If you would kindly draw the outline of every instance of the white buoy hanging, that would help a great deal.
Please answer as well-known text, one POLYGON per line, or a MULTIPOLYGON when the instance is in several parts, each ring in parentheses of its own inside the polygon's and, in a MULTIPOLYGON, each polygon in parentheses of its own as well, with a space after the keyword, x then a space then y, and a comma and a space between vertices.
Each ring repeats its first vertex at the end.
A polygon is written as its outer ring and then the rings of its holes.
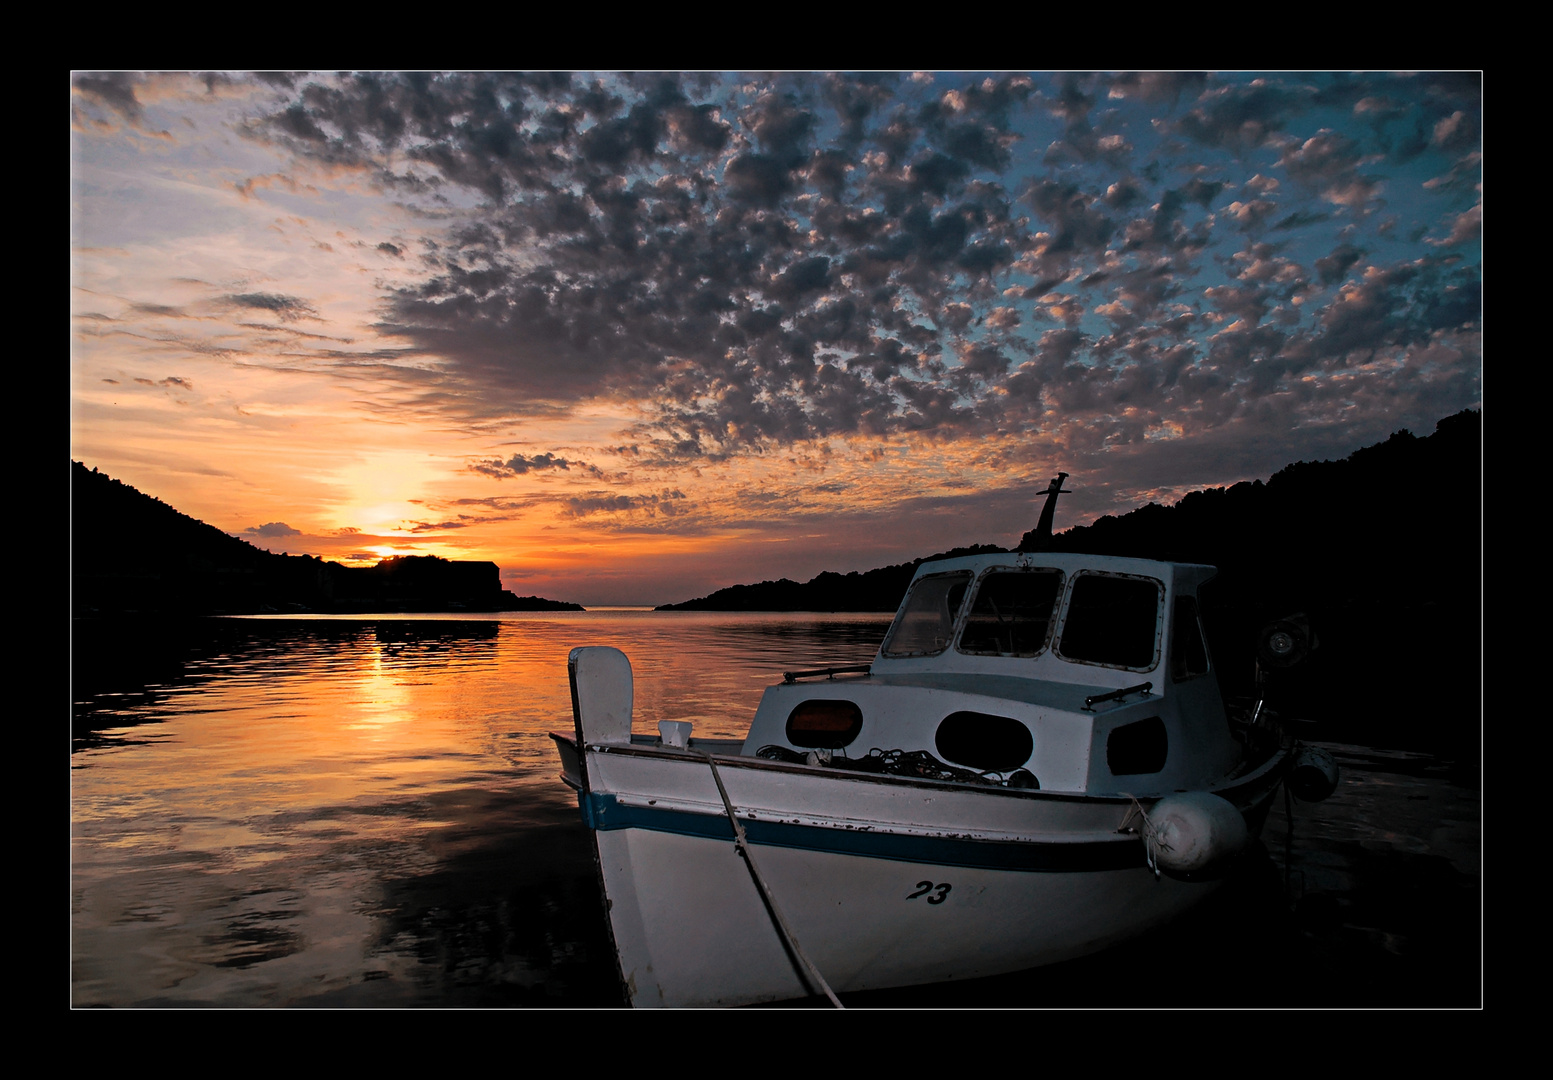
POLYGON ((1249 843, 1249 834, 1243 817, 1238 809, 1222 797, 1204 792, 1174 794, 1161 800, 1148 812, 1144 834, 1151 867, 1173 873, 1195 873, 1210 869, 1242 852, 1249 843))

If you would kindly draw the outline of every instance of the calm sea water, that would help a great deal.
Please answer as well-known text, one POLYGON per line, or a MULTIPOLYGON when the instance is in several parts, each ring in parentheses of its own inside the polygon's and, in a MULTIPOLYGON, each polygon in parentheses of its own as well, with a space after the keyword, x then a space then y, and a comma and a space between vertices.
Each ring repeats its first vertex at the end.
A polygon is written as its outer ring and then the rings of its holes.
MULTIPOLYGON (((792 668, 871 660, 889 620, 879 615, 706 614, 609 611, 462 617, 208 619, 173 623, 77 623, 73 645, 72 850, 72 1003, 79 1007, 614 1007, 622 1003, 586 834, 547 733, 572 729, 565 657, 575 645, 615 644, 634 662, 637 730, 653 731, 659 719, 691 719, 697 736, 742 737, 764 687, 792 668)), ((1480 817, 1477 784, 1448 761, 1415 751, 1327 742, 1344 770, 1338 793, 1315 807, 1296 804, 1292 842, 1282 807, 1272 815, 1260 849, 1210 903, 1159 934, 1098 957, 997 979, 847 996, 850 1006, 1477 1006, 1481 1001, 1480 817)))

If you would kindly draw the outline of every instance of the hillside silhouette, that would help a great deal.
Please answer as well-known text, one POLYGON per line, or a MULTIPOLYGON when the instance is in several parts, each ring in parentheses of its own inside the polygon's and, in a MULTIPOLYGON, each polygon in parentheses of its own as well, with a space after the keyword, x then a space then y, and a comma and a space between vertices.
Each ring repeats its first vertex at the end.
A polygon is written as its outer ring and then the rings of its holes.
POLYGON ((531 610, 582 610, 580 606, 536 597, 518 597, 502 588, 496 563, 453 561, 431 556, 403 556, 386 559, 371 567, 352 567, 306 555, 273 554, 226 533, 79 462, 72 462, 72 606, 75 616, 252 614, 263 613, 374 613, 531 610))
MULTIPOLYGON (((1265 623, 1299 611, 1309 615, 1321 644, 1304 667, 1279 675, 1277 689, 1287 711, 1332 723, 1315 737, 1435 744, 1445 740, 1461 760, 1475 760, 1481 687, 1481 411, 1466 410, 1441 420, 1426 438, 1402 430, 1341 460, 1291 463, 1268 479, 1191 492, 1171 507, 1154 504, 1057 533, 1042 546, 1030 530, 1019 548, 1211 564, 1220 572, 1201 594, 1216 668, 1226 694, 1252 693, 1255 633, 1265 623)), ((920 560, 860 573, 822 573, 804 584, 787 580, 731 587, 667 609, 736 611, 895 611, 920 560)), ((980 544, 929 558, 1006 550, 980 544)))
MULTIPOLYGON (((1415 599, 1420 575, 1431 560, 1468 555, 1476 568, 1479 533, 1481 413, 1467 410, 1438 422, 1435 434, 1422 439, 1400 430, 1385 442, 1358 450, 1341 461, 1291 463, 1268 479, 1193 492, 1169 508, 1156 503, 1059 532, 1044 545, 1046 550, 1205 563, 1219 567, 1220 578, 1243 592, 1242 602, 1254 608, 1341 602, 1364 594, 1375 600, 1415 599)), ((658 610, 895 612, 916 568, 924 561, 1009 550, 983 543, 859 573, 824 572, 804 583, 784 579, 728 587, 692 601, 661 605, 658 610)), ((1025 534, 1018 550, 1037 550, 1034 528, 1025 534)))
POLYGON ((847 573, 825 572, 802 584, 786 578, 749 585, 735 585, 685 603, 660 605, 654 610, 738 611, 895 612, 917 568, 922 562, 937 559, 1000 552, 1006 549, 993 545, 974 545, 864 572, 847 573))
MULTIPOLYGON (((1110 516, 1056 534, 1045 549, 1211 564, 1219 568, 1221 578, 1253 593, 1247 600, 1276 607, 1290 603, 1347 603, 1363 596, 1378 602, 1419 602, 1421 590, 1433 594, 1423 574, 1452 564, 1475 580, 1480 563, 1481 413, 1468 410, 1439 421, 1433 435, 1419 439, 1406 430, 1395 432, 1387 441, 1357 450, 1341 461, 1291 463, 1269 479, 1192 492, 1169 508, 1152 503, 1119 517, 1110 516)), ((1034 532, 1025 534, 1020 550, 1034 550, 1034 532)))

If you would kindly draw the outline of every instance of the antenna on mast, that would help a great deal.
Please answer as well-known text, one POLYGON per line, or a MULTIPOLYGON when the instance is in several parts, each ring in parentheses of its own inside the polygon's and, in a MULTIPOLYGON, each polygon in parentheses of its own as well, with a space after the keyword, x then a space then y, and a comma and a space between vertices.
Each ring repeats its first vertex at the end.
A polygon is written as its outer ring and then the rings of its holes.
POLYGON ((1021 550, 1031 551, 1042 550, 1049 546, 1052 539, 1054 517, 1057 500, 1060 494, 1071 492, 1062 488, 1062 483, 1070 474, 1060 471, 1057 476, 1051 480, 1044 493, 1046 498, 1036 527, 1032 534, 1028 534, 1025 542, 1021 544, 1021 550))

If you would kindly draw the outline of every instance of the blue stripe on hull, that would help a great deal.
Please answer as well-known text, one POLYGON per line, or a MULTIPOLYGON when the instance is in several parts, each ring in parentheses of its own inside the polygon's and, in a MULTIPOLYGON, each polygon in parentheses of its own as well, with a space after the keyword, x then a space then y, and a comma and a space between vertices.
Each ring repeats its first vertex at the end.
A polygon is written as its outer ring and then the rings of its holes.
MULTIPOLYGON (((1138 868, 1146 865, 1142 841, 1136 838, 1068 843, 1048 842, 1017 842, 903 835, 866 830, 825 827, 740 818, 751 844, 885 859, 900 862, 1034 872, 1100 871, 1138 868)), ((584 819, 591 828, 601 830, 640 829, 713 839, 732 840, 734 832, 726 817, 659 808, 622 805, 613 795, 595 793, 580 797, 584 819)))

